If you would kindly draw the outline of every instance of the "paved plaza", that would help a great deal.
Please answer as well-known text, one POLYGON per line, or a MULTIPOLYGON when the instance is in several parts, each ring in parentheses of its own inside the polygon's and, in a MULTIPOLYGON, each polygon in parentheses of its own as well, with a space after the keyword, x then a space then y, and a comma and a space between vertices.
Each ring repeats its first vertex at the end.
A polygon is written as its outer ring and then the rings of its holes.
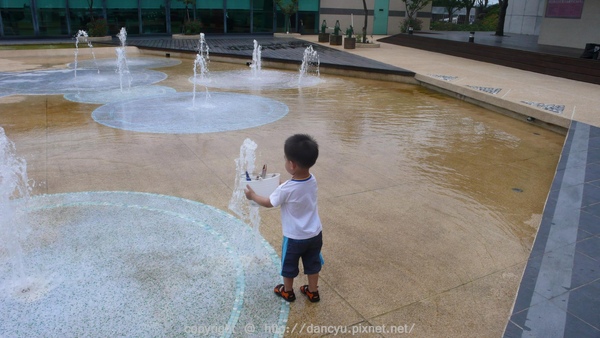
MULTIPOLYGON (((386 86, 371 79, 391 75, 399 82, 389 86, 400 92, 420 86, 434 98, 441 93, 454 97, 466 111, 471 102, 486 109, 481 119, 493 125, 513 126, 525 143, 533 144, 495 176, 485 176, 485 168, 476 172, 484 177, 475 186, 491 201, 503 200, 508 207, 496 217, 488 210, 461 210, 456 197, 434 192, 425 180, 406 181, 403 170, 411 170, 406 164, 394 160, 388 145, 403 134, 389 125, 357 142, 351 138, 361 134, 355 125, 345 124, 343 111, 323 112, 324 118, 309 110, 313 105, 301 100, 291 107, 289 116, 257 128, 209 134, 187 135, 140 134, 99 127, 88 116, 94 105, 69 102, 55 95, 1 97, 0 125, 16 136, 14 140, 21 152, 31 152, 31 177, 44 177, 46 184, 33 192, 48 194, 91 191, 129 191, 176 196, 227 210, 231 177, 227 175, 243 138, 253 138, 261 147, 263 158, 274 164, 281 159, 281 143, 291 130, 308 129, 322 141, 323 155, 315 169, 320 183, 320 211, 325 221, 325 264, 320 285, 323 301, 313 305, 300 298, 289 307, 288 337, 298 334, 289 330, 303 328, 305 336, 324 336, 329 332, 307 332, 305 327, 348 327, 357 330, 395 326, 420 337, 600 337, 600 94, 600 86, 384 43, 379 47, 350 50, 317 42, 317 36, 208 36, 213 59, 243 64, 251 60, 254 38, 263 46, 262 57, 269 66, 291 69, 298 66, 308 45, 319 52, 323 75, 344 73, 351 77, 369 77, 355 86, 386 86), (527 223, 516 216, 523 205, 540 214, 529 221, 532 227, 523 233, 520 229, 480 230, 480 222, 527 223), (496 188, 514 181, 528 187, 521 200, 496 188)), ((192 59, 199 41, 161 37, 133 37, 128 42, 133 54, 192 59)), ((1 72, 42 67, 55 55, 41 51, 37 56, 21 59, 0 53, 1 72)), ((262 210, 261 233, 276 252, 281 244, 278 210, 262 210)), ((321 92, 302 89, 304 96, 330 100, 337 96, 332 88, 321 92)), ((491 147, 477 155, 495 166, 502 166, 491 147)), ((464 158, 444 154, 446 163, 461 169, 464 158)), ((169 78, 162 82, 180 91, 189 89, 169 78)), ((370 336, 396 336, 390 331, 380 331, 370 336)), ((373 106, 383 106, 374 90, 373 94, 373 106)), ((286 95, 267 94, 273 99, 286 99, 286 95)), ((178 72, 174 78, 186 79, 190 77, 178 72)), ((477 159, 467 158, 472 165, 477 159)))

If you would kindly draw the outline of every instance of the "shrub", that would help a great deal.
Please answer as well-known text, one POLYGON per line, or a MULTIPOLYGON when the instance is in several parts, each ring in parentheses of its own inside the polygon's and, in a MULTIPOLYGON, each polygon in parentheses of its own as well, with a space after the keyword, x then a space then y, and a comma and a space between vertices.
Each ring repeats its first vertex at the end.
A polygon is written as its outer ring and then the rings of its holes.
POLYGON ((477 20, 472 24, 455 24, 450 22, 436 21, 431 21, 430 29, 436 31, 495 31, 498 23, 499 17, 499 5, 492 5, 485 10, 485 12, 479 14, 477 20))
POLYGON ((422 29, 422 21, 418 19, 405 19, 402 21, 401 28, 401 32, 404 33, 408 32, 408 28, 409 26, 413 28, 413 31, 418 31, 422 29))
POLYGON ((88 36, 95 37, 107 36, 108 27, 107 23, 105 19, 96 19, 87 23, 87 30, 88 36))
POLYGON ((183 24, 183 29, 184 35, 196 35, 200 33, 203 26, 201 22, 196 20, 192 21, 188 21, 183 24))

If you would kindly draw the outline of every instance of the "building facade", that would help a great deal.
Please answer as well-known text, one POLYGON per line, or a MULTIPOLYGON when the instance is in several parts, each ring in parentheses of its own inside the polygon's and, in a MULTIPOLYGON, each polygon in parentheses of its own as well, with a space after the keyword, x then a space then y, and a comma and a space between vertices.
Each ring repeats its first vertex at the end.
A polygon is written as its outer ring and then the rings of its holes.
MULTIPOLYGON (((186 7, 184 0, 0 0, 0 38, 19 37, 59 37, 74 36, 80 30, 87 30, 87 23, 92 20, 103 19, 107 21, 109 35, 116 35, 123 26, 129 35, 160 34, 181 34, 184 21, 189 18, 201 22, 203 33, 230 34, 250 34, 284 32, 286 19, 273 0, 196 0, 186 7)), ((290 17, 291 31, 314 35, 319 32, 322 20, 326 20, 331 28, 338 19, 343 30, 353 23, 357 32, 361 31, 364 21, 363 0, 299 0, 298 12, 290 17)), ((400 24, 405 17, 404 4, 401 0, 367 0, 368 16, 367 34, 395 34, 400 32, 400 24)), ((423 21, 423 28, 429 28, 430 6, 418 14, 418 18, 423 21)))
POLYGON ((537 35, 539 44, 575 48, 584 48, 587 43, 600 43, 600 1, 596 0, 511 0, 508 4, 507 14, 504 28, 507 35, 516 34, 537 35))
MULTIPOLYGON (((400 0, 367 0, 367 35, 386 35, 397 34, 401 32, 401 26, 406 17, 406 10, 404 2, 400 0)), ((365 12, 362 0, 320 0, 320 21, 325 20, 328 27, 333 27, 335 22, 339 20, 343 32, 351 25, 356 33, 360 33, 364 25, 365 12)), ((417 13, 417 19, 421 20, 423 30, 429 30, 431 15, 431 3, 417 13)))

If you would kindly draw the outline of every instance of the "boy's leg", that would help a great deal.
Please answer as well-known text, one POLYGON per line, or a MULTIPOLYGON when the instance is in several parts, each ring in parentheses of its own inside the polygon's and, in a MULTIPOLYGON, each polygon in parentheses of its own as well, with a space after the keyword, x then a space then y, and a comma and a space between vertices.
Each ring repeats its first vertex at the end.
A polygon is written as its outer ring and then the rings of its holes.
POLYGON ((308 288, 310 292, 317 292, 318 290, 318 285, 319 273, 317 273, 313 274, 307 275, 308 281, 308 288))
POLYGON ((293 284, 294 278, 287 277, 283 277, 284 284, 285 290, 285 291, 290 292, 288 291, 293 291, 293 284))

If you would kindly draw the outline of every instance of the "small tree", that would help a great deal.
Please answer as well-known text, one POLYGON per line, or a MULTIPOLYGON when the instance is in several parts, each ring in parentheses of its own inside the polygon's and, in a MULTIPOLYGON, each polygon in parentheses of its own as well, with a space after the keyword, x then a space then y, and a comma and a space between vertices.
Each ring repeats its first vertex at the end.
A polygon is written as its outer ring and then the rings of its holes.
POLYGON ((484 16, 482 14, 486 12, 487 8, 488 8, 489 0, 476 0, 476 5, 478 9, 478 15, 484 16))
POLYGON ((434 0, 433 2, 435 6, 439 6, 445 8, 448 14, 448 22, 451 23, 455 12, 459 11, 462 7, 462 0, 434 0))
POLYGON ((90 21, 94 21, 94 15, 93 10, 94 0, 87 0, 88 7, 90 19, 90 21))
POLYGON ((88 8, 89 12, 90 20, 86 25, 88 35, 92 37, 106 36, 108 29, 107 21, 103 18, 96 20, 94 16, 94 9, 93 11, 94 4, 94 0, 87 0, 88 8))
POLYGON ((504 34, 504 26, 506 13, 508 4, 508 0, 499 0, 500 12, 499 11, 498 23, 495 34, 497 36, 503 36, 504 34))
POLYGON ((367 34, 368 16, 368 11, 366 3, 366 0, 363 0, 364 16, 364 24, 362 30, 362 43, 366 43, 367 41, 367 34))
POLYGON ((193 5, 195 2, 195 0, 177 0, 183 3, 185 5, 186 17, 185 21, 188 22, 190 22, 191 21, 189 11, 189 7, 187 6, 193 5))
POLYGON ((404 23, 407 27, 413 25, 413 23, 417 23, 419 21, 416 17, 418 12, 426 6, 432 1, 430 0, 401 0, 405 3, 406 13, 407 18, 404 23))
POLYGON ((461 0, 462 4, 462 7, 466 9, 467 22, 470 23, 470 14, 471 10, 475 7, 475 4, 477 0, 461 0))
POLYGON ((191 35, 200 34, 202 27, 202 22, 194 20, 190 17, 190 13, 189 6, 194 6, 196 0, 177 0, 181 2, 185 5, 186 16, 183 25, 182 30, 185 35, 191 35))
POLYGON ((285 17, 285 27, 286 33, 289 33, 291 24, 290 21, 290 17, 297 12, 298 8, 298 0, 275 0, 275 4, 280 8, 285 17))

